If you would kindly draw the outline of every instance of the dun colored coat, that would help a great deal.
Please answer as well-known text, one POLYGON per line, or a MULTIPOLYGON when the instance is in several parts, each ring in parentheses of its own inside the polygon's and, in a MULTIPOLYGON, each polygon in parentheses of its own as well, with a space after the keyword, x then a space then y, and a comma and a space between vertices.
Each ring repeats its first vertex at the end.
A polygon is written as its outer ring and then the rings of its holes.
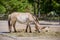
POLYGON ((36 17, 34 16, 30 13, 24 13, 18 12, 14 12, 12 13, 8 16, 8 20, 9 32, 11 32, 11 29, 13 25, 14 31, 15 32, 16 32, 16 28, 15 27, 16 21, 18 21, 20 23, 28 25, 26 27, 26 33, 28 28, 28 26, 30 31, 28 32, 33 32, 31 30, 30 23, 33 22, 34 22, 36 30, 39 32, 40 32, 39 29, 40 25, 39 24, 36 20, 36 17))

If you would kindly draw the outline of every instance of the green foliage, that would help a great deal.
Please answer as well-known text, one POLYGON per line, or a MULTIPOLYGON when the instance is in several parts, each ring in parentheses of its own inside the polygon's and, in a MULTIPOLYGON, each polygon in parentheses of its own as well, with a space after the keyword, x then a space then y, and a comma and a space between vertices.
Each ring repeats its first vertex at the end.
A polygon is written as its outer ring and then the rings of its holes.
POLYGON ((56 12, 56 13, 60 15, 60 0, 59 1, 55 0, 53 0, 52 4, 54 9, 56 12))
POLYGON ((0 13, 5 13, 6 12, 6 8, 4 6, 0 5, 0 13))
POLYGON ((51 0, 41 0, 40 5, 41 5, 40 10, 41 8, 41 13, 50 13, 48 12, 52 11, 52 9, 51 0))
MULTIPOLYGON (((37 7, 38 1, 39 0, 0 0, 0 13, 10 13, 14 11, 23 12, 33 12, 34 9, 32 8, 35 7, 31 5, 35 2, 37 3, 35 4, 37 7)), ((42 15, 42 12, 44 14, 48 14, 49 12, 54 11, 59 14, 60 12, 60 0, 56 1, 58 0, 40 0, 40 5, 39 3, 40 7, 40 11, 42 15)), ((37 10, 38 6, 36 9, 37 10)), ((37 11, 37 12, 38 12, 39 11, 37 11)))
POLYGON ((28 3, 28 0, 0 0, 0 5, 1 3, 0 8, 0 13, 10 13, 15 11, 22 12, 32 12, 32 5, 28 3))

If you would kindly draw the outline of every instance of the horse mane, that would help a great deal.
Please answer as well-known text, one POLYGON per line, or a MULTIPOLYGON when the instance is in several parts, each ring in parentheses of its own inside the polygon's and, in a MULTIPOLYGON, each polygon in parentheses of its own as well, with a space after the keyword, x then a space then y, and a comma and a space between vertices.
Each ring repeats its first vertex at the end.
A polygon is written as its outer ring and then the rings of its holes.
POLYGON ((32 13, 29 14, 31 14, 33 18, 36 18, 34 20, 38 23, 39 23, 38 20, 37 16, 32 13))

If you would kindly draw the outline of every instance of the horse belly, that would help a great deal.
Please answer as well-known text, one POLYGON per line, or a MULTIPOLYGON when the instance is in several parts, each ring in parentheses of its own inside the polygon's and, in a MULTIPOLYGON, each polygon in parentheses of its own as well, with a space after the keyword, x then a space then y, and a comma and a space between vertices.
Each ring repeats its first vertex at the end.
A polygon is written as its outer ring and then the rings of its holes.
POLYGON ((27 23, 28 17, 27 15, 19 15, 21 16, 17 16, 17 21, 21 23, 27 23))

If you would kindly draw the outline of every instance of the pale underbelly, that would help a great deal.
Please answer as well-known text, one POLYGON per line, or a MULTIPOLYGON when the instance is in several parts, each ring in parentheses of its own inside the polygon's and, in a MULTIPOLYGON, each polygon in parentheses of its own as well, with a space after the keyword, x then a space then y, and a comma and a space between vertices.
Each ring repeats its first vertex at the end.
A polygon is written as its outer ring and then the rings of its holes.
POLYGON ((21 16, 17 16, 17 21, 22 24, 26 24, 28 21, 28 16, 27 15, 23 15, 21 16))

